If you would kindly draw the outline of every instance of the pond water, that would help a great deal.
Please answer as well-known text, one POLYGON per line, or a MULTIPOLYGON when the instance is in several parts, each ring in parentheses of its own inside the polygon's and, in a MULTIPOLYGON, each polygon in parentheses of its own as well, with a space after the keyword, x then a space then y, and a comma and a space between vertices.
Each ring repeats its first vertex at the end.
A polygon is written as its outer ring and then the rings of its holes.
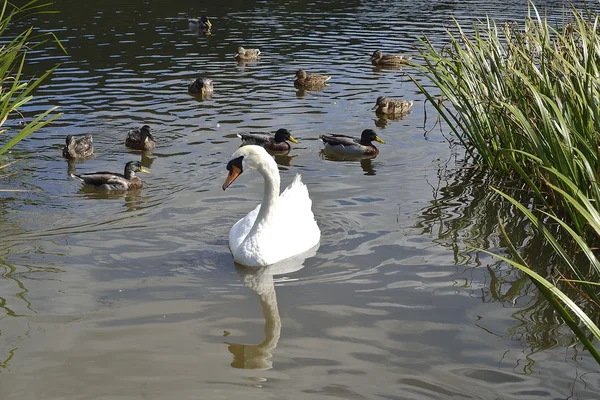
MULTIPOLYGON (((600 388, 596 364, 578 346, 527 278, 468 246, 501 251, 496 216, 510 214, 510 208, 495 197, 474 170, 462 167, 460 150, 452 148, 408 75, 427 83, 415 70, 377 70, 368 63, 373 50, 415 55, 416 38, 425 34, 439 43, 453 16, 465 24, 486 15, 522 21, 527 11, 527 2, 435 1, 426 4, 395 1, 232 1, 204 6, 198 2, 103 1, 84 5, 74 0, 62 0, 53 6, 61 13, 39 16, 33 24, 60 37, 69 54, 65 55, 54 45, 30 53, 27 69, 36 74, 59 62, 58 70, 23 111, 26 120, 53 105, 61 106, 62 117, 15 148, 11 156, 22 160, 11 168, 19 174, 3 180, 3 187, 28 191, 0 194, 0 398, 5 399, 230 399, 235 397, 285 399, 534 399, 599 398, 600 388), (226 240, 231 226, 262 200, 262 176, 247 172, 223 193, 226 161, 241 143, 235 133, 251 130, 273 131, 285 126, 299 142, 288 155, 277 157, 284 188, 300 172, 308 186, 322 235, 319 249, 307 259, 257 270, 235 267, 226 240), (114 196, 85 191, 67 173, 121 169, 129 160, 139 160, 152 171, 142 191, 114 196), (365 128, 373 128, 385 142, 377 159, 341 161, 322 155, 319 133, 359 134, 365 128), (66 134, 94 136, 96 157, 70 166, 60 155, 66 134), (413 112, 401 119, 377 119, 371 108, 381 94, 415 101, 413 112), (150 124, 159 143, 152 155, 126 150, 123 141, 128 128, 150 124), (331 75, 331 86, 321 91, 298 91, 291 82, 298 68, 331 75), (197 100, 186 93, 187 84, 200 75, 214 80, 215 92, 211 99, 197 100), (259 47, 264 57, 257 63, 239 64, 232 59, 237 46, 259 47), (208 14, 214 26, 210 36, 189 32, 187 17, 208 14)), ((551 263, 536 238, 528 238, 526 223, 512 214, 509 229, 543 269, 551 263)), ((539 9, 559 16, 567 3, 547 1, 539 9)), ((6 122, 14 132, 20 119, 6 122)), ((28 25, 19 21, 15 32, 28 25)))

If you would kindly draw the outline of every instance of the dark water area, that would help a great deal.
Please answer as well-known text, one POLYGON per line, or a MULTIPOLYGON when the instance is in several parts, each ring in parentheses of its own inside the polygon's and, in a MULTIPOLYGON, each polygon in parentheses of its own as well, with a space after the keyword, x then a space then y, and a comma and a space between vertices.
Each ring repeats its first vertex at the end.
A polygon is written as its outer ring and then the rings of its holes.
MULTIPOLYGON (((0 187, 28 191, 0 193, 0 399, 229 399, 234 397, 285 399, 534 399, 599 398, 600 388, 596 364, 580 347, 526 277, 472 247, 502 252, 496 217, 503 216, 516 243, 544 270, 554 262, 525 222, 489 189, 489 181, 462 163, 463 153, 448 143, 448 131, 435 126, 435 115, 409 77, 428 83, 415 69, 375 69, 368 60, 374 50, 415 56, 419 36, 442 44, 453 17, 466 24, 489 15, 502 21, 524 20, 527 2, 436 1, 427 3, 352 1, 343 2, 239 1, 205 4, 197 2, 81 2, 62 0, 52 6, 61 13, 37 16, 32 23, 42 32, 55 32, 69 53, 65 55, 55 43, 29 53, 26 72, 38 75, 56 64, 61 65, 22 112, 26 122, 51 106, 60 106, 61 117, 14 148, 8 159, 20 158, 0 187), (320 246, 307 260, 255 270, 235 266, 227 246, 231 226, 262 200, 262 176, 246 173, 224 192, 225 164, 241 143, 235 133, 260 130, 273 132, 285 126, 299 141, 288 154, 276 156, 284 188, 300 172, 308 187, 322 235, 320 246), (85 191, 68 174, 105 170, 120 172, 129 160, 138 160, 152 171, 141 192, 107 194, 85 191), (375 159, 334 160, 322 153, 321 133, 358 134, 370 127, 386 142, 375 159), (60 156, 66 135, 93 134, 96 156, 70 165, 60 156), (127 149, 123 143, 127 129, 150 124, 159 144, 150 155, 127 149), (378 118, 371 109, 380 94, 414 101, 413 111, 402 118, 378 118), (329 86, 320 91, 297 90, 292 83, 297 69, 333 76, 329 86), (187 85, 200 75, 214 80, 214 96, 200 101, 187 93, 187 85), (189 31, 187 18, 207 14, 214 26, 210 36, 189 31), (232 57, 239 45, 263 52, 259 62, 237 63, 232 57)), ((550 1, 537 4, 540 11, 559 21, 568 3, 550 1)), ((4 125, 14 133, 21 118, 14 118, 4 125)), ((12 28, 16 33, 32 24, 23 20, 12 28)))

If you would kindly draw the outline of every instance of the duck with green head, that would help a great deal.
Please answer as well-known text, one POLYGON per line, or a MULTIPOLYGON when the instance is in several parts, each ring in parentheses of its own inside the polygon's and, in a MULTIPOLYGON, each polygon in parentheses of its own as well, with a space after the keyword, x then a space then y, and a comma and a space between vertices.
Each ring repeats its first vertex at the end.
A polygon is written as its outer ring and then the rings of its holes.
POLYGON ((144 125, 140 128, 134 128, 129 130, 126 137, 125 143, 128 148, 136 150, 149 151, 153 151, 156 145, 156 141, 153 135, 152 135, 150 127, 148 125, 144 125))
POLYGON ((65 158, 74 160, 75 159, 82 159, 91 156, 94 152, 92 135, 88 134, 78 138, 69 134, 66 138, 66 144, 64 148, 62 153, 65 158))
POLYGON ((123 191, 139 189, 143 188, 143 181, 135 174, 138 172, 150 173, 150 171, 143 167, 139 161, 130 161, 125 166, 123 174, 103 171, 101 172, 86 173, 82 174, 71 174, 71 177, 77 178, 82 182, 84 186, 104 191, 123 191))
POLYGON ((346 135, 336 134, 324 134, 319 137, 325 145, 325 149, 336 152, 349 155, 377 155, 380 151, 371 143, 374 141, 381 143, 385 143, 372 129, 365 129, 362 133, 360 138, 346 135))
POLYGON ((210 31, 212 27, 212 24, 206 15, 201 17, 197 18, 190 18, 188 19, 189 29, 192 31, 201 31, 206 32, 210 31))
POLYGON ((210 96, 213 92, 213 82, 211 79, 203 78, 198 78, 188 85, 188 92, 193 95, 202 96, 210 96))
POLYGON ((242 140, 242 145, 257 145, 263 147, 268 150, 275 151, 288 151, 292 148, 288 142, 289 141, 297 144, 298 142, 290 133, 287 129, 281 128, 273 135, 268 132, 243 132, 236 135, 242 140))

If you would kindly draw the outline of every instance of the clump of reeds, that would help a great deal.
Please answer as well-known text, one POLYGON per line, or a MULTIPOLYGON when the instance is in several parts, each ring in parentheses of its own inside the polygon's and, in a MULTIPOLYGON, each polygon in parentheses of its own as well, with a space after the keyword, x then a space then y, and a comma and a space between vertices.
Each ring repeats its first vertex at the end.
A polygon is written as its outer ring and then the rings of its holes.
POLYGON ((518 250, 509 246, 514 260, 504 259, 529 274, 600 364, 600 355, 577 324, 582 323, 600 340, 600 330, 584 312, 597 313, 600 307, 596 283, 600 281, 600 263, 594 251, 600 241, 600 191, 598 184, 600 146, 600 38, 598 13, 581 12, 573 8, 560 26, 554 26, 531 5, 529 14, 522 25, 507 23, 500 26, 490 19, 476 25, 470 35, 456 22, 456 33, 448 32, 449 44, 439 50, 427 39, 421 39, 422 72, 435 86, 436 94, 413 79, 474 160, 504 175, 521 176, 537 199, 538 209, 533 212, 508 196, 503 195, 522 211, 540 231, 563 262, 558 279, 551 282, 553 277, 538 275, 534 271, 549 266, 529 266, 518 255, 518 250), (567 250, 544 225, 557 223, 572 239, 567 250), (566 282, 575 296, 568 297, 555 286, 559 281, 566 282))
MULTIPOLYGON (((47 9, 48 4, 39 4, 37 0, 32 0, 21 6, 14 5, 4 0, 0 7, 0 37, 4 38, 0 50, 0 134, 6 134, 7 130, 1 128, 9 118, 22 118, 19 109, 33 99, 33 91, 53 72, 56 67, 49 70, 41 76, 35 79, 25 79, 23 75, 27 52, 45 43, 49 37, 54 38, 60 47, 64 50, 58 39, 51 34, 41 35, 35 35, 33 27, 30 27, 19 34, 11 38, 8 32, 8 28, 15 20, 28 18, 35 14, 41 14, 54 12, 47 9)), ((53 107, 37 116, 28 123, 24 124, 10 139, 6 140, 0 136, 0 142, 4 143, 0 148, 0 155, 11 149, 14 145, 32 133, 46 125, 56 118, 59 114, 53 114, 57 107, 53 107)))

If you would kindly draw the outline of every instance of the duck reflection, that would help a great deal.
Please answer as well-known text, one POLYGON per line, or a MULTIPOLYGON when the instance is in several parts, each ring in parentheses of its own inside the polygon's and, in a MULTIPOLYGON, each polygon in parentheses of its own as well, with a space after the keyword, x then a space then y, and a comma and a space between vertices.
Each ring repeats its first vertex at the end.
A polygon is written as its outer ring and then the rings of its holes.
POLYGON ((279 166, 284 166, 288 167, 292 165, 291 163, 294 158, 298 156, 296 155, 289 155, 290 151, 284 152, 279 152, 271 151, 267 150, 274 158, 276 162, 279 166))
POLYGON ((257 269, 243 266, 236 263, 236 269, 243 284, 255 292, 258 296, 265 320, 264 330, 265 338, 260 344, 246 344, 227 342, 229 352, 233 355, 232 368, 266 370, 273 368, 272 352, 276 347, 280 339, 282 323, 279 313, 273 275, 291 274, 303 268, 306 259, 315 255, 319 245, 302 254, 283 261, 279 263, 257 269))
POLYGON ((373 166, 372 160, 378 156, 376 154, 368 155, 363 154, 355 155, 343 154, 336 152, 331 151, 327 149, 323 149, 319 152, 322 158, 330 161, 341 162, 345 162, 360 161, 361 168, 362 168, 366 175, 376 175, 376 171, 373 166))
POLYGON ((375 126, 381 128, 386 128, 390 121, 399 121, 401 120, 409 114, 391 114, 389 115, 378 115, 377 118, 373 119, 375 126))
POLYGON ((151 167, 156 157, 151 157, 149 156, 153 153, 151 152, 143 151, 141 154, 141 159, 140 161, 142 166, 146 168, 151 169, 151 167))

